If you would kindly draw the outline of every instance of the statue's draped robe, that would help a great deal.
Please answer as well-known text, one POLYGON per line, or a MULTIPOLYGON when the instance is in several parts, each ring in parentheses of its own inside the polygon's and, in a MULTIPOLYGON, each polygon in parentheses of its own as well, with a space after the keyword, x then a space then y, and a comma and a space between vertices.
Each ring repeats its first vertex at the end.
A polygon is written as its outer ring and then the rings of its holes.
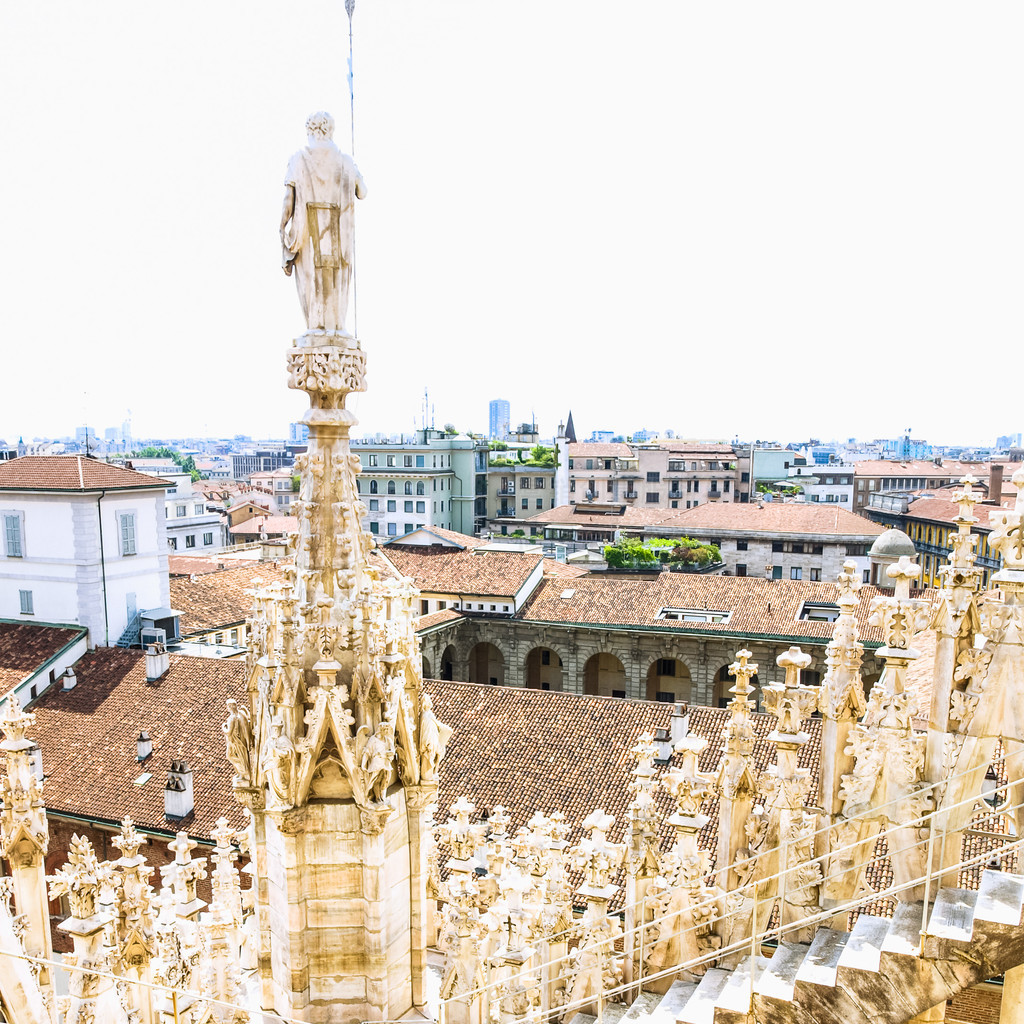
POLYGON ((352 271, 354 240, 353 209, 357 191, 362 194, 364 186, 354 161, 330 140, 315 140, 290 158, 284 184, 294 189, 294 207, 291 219, 281 233, 286 263, 293 255, 293 265, 300 301, 309 329, 344 330, 352 271), (317 217, 321 230, 320 245, 321 253, 335 257, 339 268, 318 271, 314 265, 314 244, 309 230, 308 203, 334 204, 339 210, 339 251, 335 253, 328 211, 319 211, 317 217))

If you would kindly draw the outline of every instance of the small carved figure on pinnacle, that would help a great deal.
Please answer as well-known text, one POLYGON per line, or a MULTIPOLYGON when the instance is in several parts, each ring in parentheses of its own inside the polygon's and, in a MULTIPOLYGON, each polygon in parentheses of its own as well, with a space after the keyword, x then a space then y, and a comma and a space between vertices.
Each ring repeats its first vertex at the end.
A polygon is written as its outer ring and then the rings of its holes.
POLYGON ((280 226, 283 268, 287 276, 294 273, 301 306, 309 330, 343 334, 352 277, 354 250, 354 203, 366 195, 366 186, 352 158, 340 151, 333 140, 334 122, 330 114, 322 111, 310 115, 306 122, 308 144, 292 156, 288 164, 285 181, 286 188, 280 226))

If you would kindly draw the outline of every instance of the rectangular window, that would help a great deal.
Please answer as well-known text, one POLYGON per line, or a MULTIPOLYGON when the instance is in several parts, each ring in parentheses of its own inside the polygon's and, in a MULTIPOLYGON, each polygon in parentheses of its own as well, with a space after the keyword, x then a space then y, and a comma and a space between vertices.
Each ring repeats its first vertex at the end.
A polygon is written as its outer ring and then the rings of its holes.
POLYGON ((737 564, 736 569, 736 575, 739 577, 747 577, 747 564, 737 564))
POLYGON ((531 489, 531 478, 525 477, 520 480, 519 485, 521 489, 531 489))
POLYGON ((19 590, 20 606, 20 613, 28 615, 34 614, 33 599, 33 592, 30 590, 19 590))
POLYGON ((369 499, 369 511, 379 511, 379 499, 369 499))
POLYGON ((421 599, 420 604, 420 614, 424 615, 428 614, 429 610, 429 604, 428 600, 421 599))
POLYGON ((389 467, 395 467, 395 455, 389 453, 386 457, 386 465, 389 467))
POLYGON ((404 533, 407 534, 413 532, 414 528, 414 524, 410 523, 404 523, 404 533))
POLYGON ((395 512, 397 507, 395 500, 387 500, 387 512, 395 512))
POLYGON ((177 537, 171 537, 167 539, 171 550, 177 550, 177 537))
POLYGON ((660 496, 659 492, 646 492, 645 499, 647 503, 658 503, 660 496))
POLYGON ((773 565, 771 571, 771 579, 782 580, 782 565, 773 565))
POLYGON ((662 676, 669 676, 674 677, 676 673, 676 663, 674 659, 658 659, 657 666, 657 675, 662 676))
POLYGON ((397 524, 390 521, 387 525, 387 532, 389 536, 393 536, 397 535, 397 524))
POLYGON ((791 567, 791 580, 802 580, 802 567, 791 567))
POLYGON ((417 513, 424 514, 425 512, 425 501, 417 501, 416 504, 415 510, 417 513))
POLYGON ((784 545, 782 541, 772 541, 772 553, 780 553, 784 551, 784 545))
POLYGON ((209 546, 213 545, 213 532, 207 532, 203 534, 203 542, 204 546, 209 546))
POLYGON ((135 515, 132 513, 123 513, 119 515, 120 538, 121 554, 124 556, 136 554, 136 532, 135 515))
POLYGON ((194 514, 198 516, 204 514, 204 506, 201 504, 194 504, 194 514))
POLYGON ((5 513, 3 517, 5 551, 6 557, 22 558, 24 552, 22 540, 22 513, 5 513))
POLYGON ((736 551, 748 551, 748 540, 737 540, 736 545, 736 551))
POLYGON ((594 459, 587 459, 584 467, 588 470, 592 470, 594 467, 594 459))
POLYGON ((404 466, 410 469, 413 465, 413 455, 404 455, 404 466))
POLYGON ((823 555, 823 544, 814 544, 811 552, 815 555, 823 555))
POLYGON ((195 548, 196 544, 196 540, 195 535, 187 535, 185 539, 185 544, 186 548, 195 548))
POLYGON ((379 533, 379 522, 373 520, 369 525, 370 533, 375 535, 379 533))
POLYGON ((187 508, 185 504, 176 505, 176 517, 184 517, 187 512, 187 508))
POLYGON ((821 568, 811 568, 809 571, 809 579, 816 582, 821 580, 821 568))
POLYGON ((749 472, 741 472, 741 483, 745 483, 749 482, 750 476, 749 472))
POLYGON ((413 512, 414 506, 412 501, 404 501, 404 511, 408 513, 413 512))
POLYGON ((541 498, 537 498, 536 501, 536 508, 539 509, 543 509, 543 499, 541 498))
POLYGON ((525 497, 521 499, 521 509, 528 509, 529 505, 529 499, 525 497))
POLYGON ((660 482, 660 472, 646 472, 646 482, 650 483, 655 482, 660 482))
POLYGON ((415 462, 416 468, 425 468, 425 457, 422 455, 417 455, 415 458, 415 462))
POLYGON ((369 454, 368 457, 368 463, 367 463, 369 467, 376 467, 378 464, 378 458, 376 454, 369 454))
POLYGON ((804 553, 804 544, 799 542, 794 542, 791 546, 792 553, 797 553, 801 554, 804 553))
POLYGON ((699 493, 700 489, 700 481, 696 479, 693 483, 693 493, 699 493))
POLYGON ((535 482, 535 489, 544 489, 545 485, 545 478, 537 478, 535 482))
POLYGON ((723 483, 723 493, 730 493, 730 485, 731 481, 727 478, 723 483))

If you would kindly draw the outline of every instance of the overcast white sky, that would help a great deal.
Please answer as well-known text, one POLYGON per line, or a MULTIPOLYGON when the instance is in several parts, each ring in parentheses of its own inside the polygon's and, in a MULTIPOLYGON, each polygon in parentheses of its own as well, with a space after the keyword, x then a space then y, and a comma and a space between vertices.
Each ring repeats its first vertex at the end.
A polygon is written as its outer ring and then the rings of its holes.
MULTIPOLYGON (((369 355, 370 391, 354 404, 366 431, 412 429, 428 386, 438 422, 485 430, 488 399, 509 398, 514 421, 535 415, 547 434, 571 406, 578 431, 671 428, 690 438, 892 437, 906 428, 937 443, 987 443, 1024 427, 1019 391, 1024 267, 1024 63, 1020 59, 1024 6, 1019 3, 805 2, 358 0, 355 15, 356 158, 371 191, 357 212, 358 332, 369 355)), ((137 435, 226 434, 281 435, 304 408, 304 395, 286 390, 283 352, 303 326, 293 282, 281 273, 277 228, 286 158, 304 143, 304 117, 322 107, 336 114, 338 143, 348 149, 347 22, 342 1, 10 2, 0 12, 0 96, 4 216, 0 437, 65 434, 86 420, 101 430, 131 413, 137 435)))

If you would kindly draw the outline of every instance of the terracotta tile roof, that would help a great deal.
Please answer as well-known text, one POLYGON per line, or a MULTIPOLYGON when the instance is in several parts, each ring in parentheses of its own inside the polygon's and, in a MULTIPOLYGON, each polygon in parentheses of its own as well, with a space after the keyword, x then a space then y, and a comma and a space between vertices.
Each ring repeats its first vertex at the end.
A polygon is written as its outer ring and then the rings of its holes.
POLYGON ((572 442, 569 445, 569 458, 611 458, 636 459, 636 455, 628 444, 621 443, 572 442))
POLYGON ((985 470, 987 464, 954 462, 944 461, 941 466, 930 460, 863 460, 853 463, 854 474, 859 477, 888 476, 928 476, 934 478, 943 478, 958 479, 969 472, 976 477, 985 470))
POLYGON ((724 443, 712 443, 688 442, 676 440, 664 440, 658 442, 654 447, 675 453, 693 454, 697 456, 713 456, 725 457, 730 460, 735 457, 735 452, 732 446, 724 443))
POLYGON ((181 828, 194 835, 208 836, 218 817, 225 814, 235 827, 244 824, 242 809, 231 796, 231 772, 225 756, 220 724, 226 716, 225 701, 229 696, 245 700, 244 662, 171 655, 169 671, 158 681, 147 684, 142 652, 100 647, 76 663, 77 686, 68 692, 56 687, 31 705, 37 721, 32 734, 43 751, 46 802, 50 809, 118 823, 127 814, 140 827, 173 832, 181 828), (193 771, 195 813, 179 822, 164 817, 164 787, 170 760, 183 758, 193 771), (150 732, 154 752, 143 764, 136 761, 136 739, 141 728, 150 732), (145 771, 153 776, 139 787, 133 782, 145 771))
POLYGON ((243 500, 230 506, 225 510, 229 513, 250 507, 269 510, 273 500, 271 494, 250 494, 245 495, 243 500))
POLYGON ((197 575, 194 580, 187 576, 170 578, 170 590, 171 606, 181 611, 180 628, 183 637, 235 625, 243 621, 251 614, 253 605, 252 591, 257 588, 257 579, 265 586, 284 580, 283 562, 259 562, 197 575))
POLYGON ((258 537, 263 534, 269 537, 274 536, 279 536, 298 531, 298 518, 293 516, 270 516, 258 515, 231 528, 229 532, 233 535, 246 536, 250 535, 258 537))
POLYGON ((493 551, 459 551, 444 547, 417 548, 389 546, 380 551, 401 575, 412 577, 421 591, 436 593, 469 594, 508 597, 516 595, 543 559, 541 554, 493 551))
POLYGON ((437 611, 418 617, 415 622, 415 628, 418 633, 424 632, 434 627, 445 623, 462 619, 464 617, 461 612, 450 608, 437 611))
MULTIPOLYGON (((436 821, 447 820, 449 806, 464 794, 476 805, 476 819, 499 803, 509 812, 511 834, 538 810, 547 814, 561 810, 572 827, 570 843, 580 839, 582 821, 598 806, 616 818, 609 837, 620 842, 626 819, 633 760, 629 752, 645 730, 668 729, 674 706, 670 704, 430 680, 426 684, 439 718, 455 730, 442 763, 436 821)), ((715 771, 723 753, 722 731, 730 716, 727 709, 689 706, 689 732, 709 741, 699 760, 701 771, 715 771)), ((759 773, 775 762, 775 746, 766 739, 778 722, 772 715, 752 715, 756 739, 753 757, 759 773)), ((808 768, 817 783, 821 720, 811 719, 802 726, 811 738, 800 752, 799 765, 808 768)), ((714 851, 717 832, 717 801, 712 799, 703 808, 711 819, 700 834, 700 847, 714 851)), ((667 818, 672 802, 667 793, 656 789, 658 810, 667 818)), ((662 844, 665 849, 675 840, 671 827, 662 823, 662 844)), ((817 800, 816 785, 812 784, 808 804, 817 800)), ((672 766, 660 766, 659 777, 672 766)))
MULTIPOLYGON (((959 506, 951 500, 937 498, 918 498, 910 504, 906 513, 901 517, 905 520, 925 520, 938 523, 951 524, 953 520, 959 513, 959 506)), ((974 510, 974 514, 979 521, 973 528, 983 532, 990 531, 989 516, 996 507, 977 504, 974 510)))
POLYGON ((686 531, 687 529, 734 531, 750 534, 760 533, 806 535, 810 534, 861 538, 878 536, 886 529, 864 517, 830 503, 806 502, 785 503, 779 502, 755 503, 713 502, 678 512, 661 512, 662 520, 651 525, 686 531))
POLYGON ((431 546, 425 543, 418 544, 414 542, 415 537, 423 537, 425 541, 431 535, 466 549, 475 549, 489 542, 482 539, 435 526, 421 526, 407 534, 399 535, 394 538, 378 540, 381 548, 406 547, 413 549, 420 549, 431 546))
POLYGON ((184 576, 214 572, 224 569, 237 567, 241 564, 258 561, 260 557, 260 552, 257 548, 253 550, 232 553, 230 557, 211 555, 168 555, 169 572, 171 576, 184 576))
POLYGON ((0 621, 0 696, 4 695, 36 671, 68 644, 74 641, 85 631, 84 627, 69 626, 65 627, 22 622, 0 621))
POLYGON ((543 511, 527 519, 527 523, 575 526, 584 525, 603 525, 616 528, 644 527, 660 522, 666 518, 666 510, 641 508, 617 503, 586 502, 573 505, 565 505, 543 511))
POLYGON ((90 491, 108 489, 158 489, 165 490, 174 485, 159 478, 83 456, 44 456, 29 455, 0 463, 0 490, 90 491))
MULTIPOLYGON (((834 628, 831 622, 798 619, 798 615, 804 602, 836 604, 839 589, 835 583, 762 579, 758 577, 703 576, 663 572, 652 578, 641 579, 590 574, 571 581, 544 579, 515 617, 523 620, 601 626, 647 627, 659 630, 745 636, 781 637, 797 643, 804 639, 826 644, 834 628), (661 619, 658 613, 664 608, 722 611, 731 613, 727 622, 717 623, 661 619)), ((869 605, 879 589, 865 585, 859 591, 858 624, 861 640, 870 645, 881 643, 881 631, 867 622, 869 605)), ((920 591, 917 596, 930 596, 930 591, 920 591)))
POLYGON ((425 528, 431 532, 440 536, 445 539, 469 549, 477 548, 486 543, 483 539, 454 531, 434 526, 430 526, 425 528))
POLYGON ((544 577, 558 578, 562 579, 573 578, 588 574, 589 570, 582 566, 567 564, 569 563, 560 562, 553 558, 547 557, 544 563, 544 577))

